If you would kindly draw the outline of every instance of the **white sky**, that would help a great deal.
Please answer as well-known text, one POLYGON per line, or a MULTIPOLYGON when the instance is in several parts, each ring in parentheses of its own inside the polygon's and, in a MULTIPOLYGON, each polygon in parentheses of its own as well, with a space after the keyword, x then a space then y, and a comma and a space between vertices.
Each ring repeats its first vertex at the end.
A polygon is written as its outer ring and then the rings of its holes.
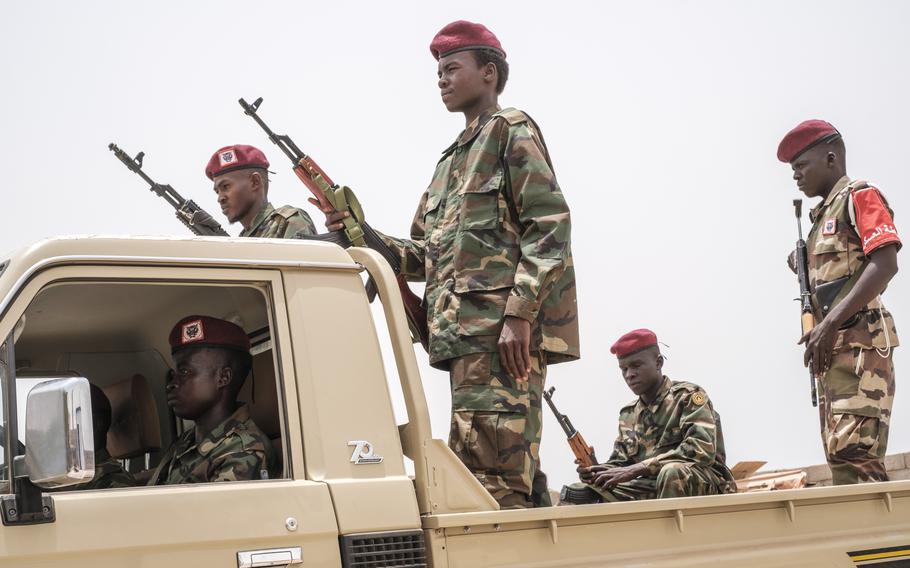
MULTIPOLYGON (((105 148, 112 140, 132 154, 144 149, 148 173, 218 214, 204 167, 214 149, 233 142, 259 145, 273 162, 272 202, 302 205, 322 224, 284 158, 235 102, 265 97, 261 115, 277 130, 287 132, 338 181, 355 188, 374 227, 403 237, 440 153, 463 128, 462 116, 447 114, 439 99, 429 41, 438 29, 455 18, 484 22, 498 35, 509 55, 512 76, 500 102, 526 110, 542 125, 562 188, 573 211, 573 246, 577 269, 583 359, 551 367, 548 384, 557 386, 556 399, 604 460, 611 450, 619 407, 632 399, 607 348, 621 334, 636 327, 651 327, 669 348, 668 375, 702 384, 722 415, 729 462, 762 458, 776 468, 823 462, 815 414, 809 403, 807 372, 801 365, 796 281, 783 262, 796 239, 791 199, 799 197, 787 167, 774 158, 780 136, 804 118, 825 118, 846 136, 850 175, 877 181, 895 209, 898 227, 910 232, 906 140, 910 128, 908 71, 910 4, 903 2, 496 2, 337 2, 318 6, 301 2, 9 2, 0 21, 0 166, 5 175, 0 248, 7 250, 51 235, 77 233, 184 234, 170 210, 105 148)), ((572 458, 555 421, 548 413, 541 455, 553 488, 574 479, 572 458)), ((437 437, 448 435, 448 377, 429 368, 419 352, 437 437)), ((889 452, 910 451, 910 396, 898 385, 889 452)), ((906 277, 901 273, 884 296, 901 332, 910 320, 906 277)), ((906 368, 900 349, 895 359, 899 383, 906 368)))

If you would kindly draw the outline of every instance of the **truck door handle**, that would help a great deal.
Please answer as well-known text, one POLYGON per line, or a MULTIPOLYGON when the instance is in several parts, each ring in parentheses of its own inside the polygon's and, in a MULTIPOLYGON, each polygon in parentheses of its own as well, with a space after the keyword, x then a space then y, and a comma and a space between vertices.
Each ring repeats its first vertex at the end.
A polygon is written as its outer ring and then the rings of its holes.
POLYGON ((298 565, 302 564, 302 556, 301 547, 273 549, 268 549, 238 552, 237 555, 238 568, 254 568, 298 565))

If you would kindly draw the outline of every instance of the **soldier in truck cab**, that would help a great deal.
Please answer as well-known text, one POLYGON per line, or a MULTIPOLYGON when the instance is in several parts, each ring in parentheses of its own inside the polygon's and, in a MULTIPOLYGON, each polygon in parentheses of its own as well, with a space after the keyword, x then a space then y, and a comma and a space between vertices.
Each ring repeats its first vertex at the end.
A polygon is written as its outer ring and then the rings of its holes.
POLYGON ((167 403, 179 418, 194 421, 194 426, 182 434, 167 451, 149 480, 150 485, 267 479, 275 469, 275 454, 268 438, 251 419, 248 408, 236 400, 252 365, 249 338, 242 328, 228 321, 195 314, 182 319, 173 328, 169 337, 174 363, 174 373, 167 387, 167 403))
POLYGON ((895 385, 892 356, 898 340, 892 316, 882 302, 881 295, 898 270, 897 253, 901 245, 889 205, 879 189, 847 177, 844 141, 839 131, 825 120, 808 120, 798 125, 783 137, 778 149, 778 159, 791 166, 798 189, 809 198, 822 198, 809 215, 813 225, 807 238, 808 274, 816 326, 801 338, 800 343, 805 343, 804 363, 810 367, 819 384, 819 410, 823 445, 835 485, 889 480, 884 465, 895 385))
POLYGON ((736 492, 732 474, 725 464, 725 450, 720 420, 704 390, 696 384, 680 381, 672 381, 662 373, 664 359, 659 350, 656 336, 651 330, 639 329, 622 336, 610 349, 616 355, 625 382, 638 397, 620 410, 619 431, 612 454, 606 463, 577 468, 582 482, 563 487, 561 496, 563 504, 579 504, 707 495, 736 492))
POLYGON ((92 415, 95 453, 95 473, 93 478, 90 482, 76 486, 74 489, 83 490, 131 487, 136 485, 136 481, 130 473, 125 470, 119 462, 111 457, 107 449, 107 435, 111 425, 112 415, 112 409, 108 398, 100 387, 90 383, 92 415))

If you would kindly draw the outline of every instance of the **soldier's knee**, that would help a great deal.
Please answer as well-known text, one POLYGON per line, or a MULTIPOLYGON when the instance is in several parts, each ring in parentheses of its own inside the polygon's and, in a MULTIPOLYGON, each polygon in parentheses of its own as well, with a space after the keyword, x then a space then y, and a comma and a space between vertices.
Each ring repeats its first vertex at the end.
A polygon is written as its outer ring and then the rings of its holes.
POLYGON ((664 465, 659 472, 657 478, 657 482, 659 486, 670 482, 684 480, 688 478, 690 473, 691 464, 679 462, 672 462, 664 465))

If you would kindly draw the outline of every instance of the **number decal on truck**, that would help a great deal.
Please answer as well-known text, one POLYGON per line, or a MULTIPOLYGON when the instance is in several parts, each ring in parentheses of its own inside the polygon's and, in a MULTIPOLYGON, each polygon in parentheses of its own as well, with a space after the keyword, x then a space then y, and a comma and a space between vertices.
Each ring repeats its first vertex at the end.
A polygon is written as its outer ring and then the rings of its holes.
POLYGON ((357 441, 349 441, 347 445, 354 448, 350 461, 355 465, 378 464, 383 461, 383 457, 373 455, 373 446, 370 442, 362 440, 357 441))

